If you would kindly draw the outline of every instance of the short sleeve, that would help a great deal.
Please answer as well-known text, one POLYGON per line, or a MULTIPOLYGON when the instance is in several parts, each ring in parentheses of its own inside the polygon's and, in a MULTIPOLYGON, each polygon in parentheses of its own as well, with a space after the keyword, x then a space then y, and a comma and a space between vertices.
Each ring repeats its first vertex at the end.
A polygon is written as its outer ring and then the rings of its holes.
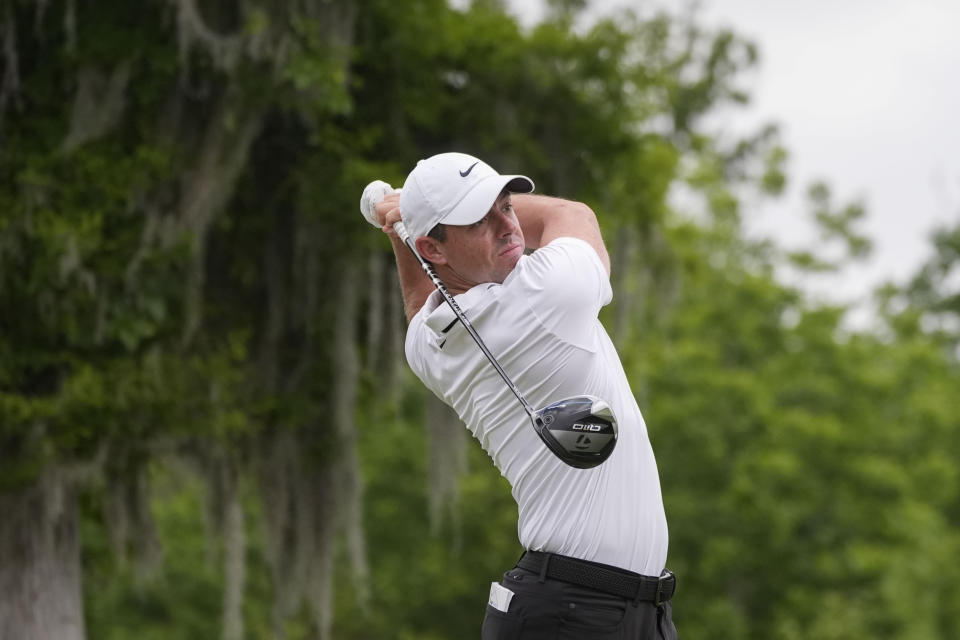
POLYGON ((585 241, 575 238, 563 237, 555 240, 535 251, 525 261, 516 283, 520 290, 520 294, 527 302, 531 311, 542 325, 560 337, 577 344, 588 343, 588 332, 592 331, 600 309, 612 300, 612 292, 608 274, 595 250, 585 241))

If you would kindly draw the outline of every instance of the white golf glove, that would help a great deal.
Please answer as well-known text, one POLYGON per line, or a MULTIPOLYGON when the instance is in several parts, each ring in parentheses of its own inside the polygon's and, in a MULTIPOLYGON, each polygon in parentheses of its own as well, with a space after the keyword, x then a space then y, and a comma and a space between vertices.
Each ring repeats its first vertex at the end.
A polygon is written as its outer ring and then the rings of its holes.
POLYGON ((389 184, 379 179, 368 184, 364 190, 360 200, 360 210, 366 220, 375 227, 380 228, 381 226, 377 219, 375 208, 376 204, 382 201, 386 195, 400 191, 395 189, 389 184))

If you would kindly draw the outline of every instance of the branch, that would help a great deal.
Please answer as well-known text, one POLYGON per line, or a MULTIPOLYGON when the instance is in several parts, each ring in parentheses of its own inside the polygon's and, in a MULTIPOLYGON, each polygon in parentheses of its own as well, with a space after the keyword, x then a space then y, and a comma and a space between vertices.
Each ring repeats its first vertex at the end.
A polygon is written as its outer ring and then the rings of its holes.
POLYGON ((19 69, 16 39, 16 26, 11 3, 7 2, 5 6, 6 10, 2 30, 2 47, 5 64, 2 83, 0 83, 0 131, 2 131, 3 117, 8 102, 12 100, 17 109, 22 107, 19 96, 19 69))
POLYGON ((88 66, 80 70, 77 79, 78 84, 71 117, 70 130, 60 147, 61 153, 68 153, 88 142, 106 135, 121 120, 125 104, 125 96, 130 74, 130 61, 124 61, 107 77, 96 69, 88 66))

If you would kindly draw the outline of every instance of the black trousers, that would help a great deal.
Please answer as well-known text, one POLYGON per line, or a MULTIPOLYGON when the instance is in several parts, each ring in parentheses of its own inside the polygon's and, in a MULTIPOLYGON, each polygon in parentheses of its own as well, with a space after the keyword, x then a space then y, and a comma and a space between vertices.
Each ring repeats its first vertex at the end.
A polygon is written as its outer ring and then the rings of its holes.
POLYGON ((487 605, 481 633, 482 640, 677 640, 677 634, 671 615, 671 605, 669 601, 658 606, 648 601, 636 602, 588 588, 549 578, 541 579, 537 573, 517 567, 506 572, 499 583, 515 593, 506 613, 487 605))

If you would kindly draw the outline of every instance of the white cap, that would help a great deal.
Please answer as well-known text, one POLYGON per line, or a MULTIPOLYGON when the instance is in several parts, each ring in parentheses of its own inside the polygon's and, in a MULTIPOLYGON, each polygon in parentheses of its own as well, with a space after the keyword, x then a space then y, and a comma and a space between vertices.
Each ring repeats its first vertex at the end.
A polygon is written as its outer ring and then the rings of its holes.
POLYGON ((463 153, 449 152, 436 155, 420 161, 408 176, 401 191, 399 209, 405 226, 412 239, 427 235, 436 224, 468 225, 478 221, 486 215, 504 189, 517 193, 528 193, 534 190, 534 183, 527 177, 519 175, 501 175, 488 165, 477 158, 463 153))

